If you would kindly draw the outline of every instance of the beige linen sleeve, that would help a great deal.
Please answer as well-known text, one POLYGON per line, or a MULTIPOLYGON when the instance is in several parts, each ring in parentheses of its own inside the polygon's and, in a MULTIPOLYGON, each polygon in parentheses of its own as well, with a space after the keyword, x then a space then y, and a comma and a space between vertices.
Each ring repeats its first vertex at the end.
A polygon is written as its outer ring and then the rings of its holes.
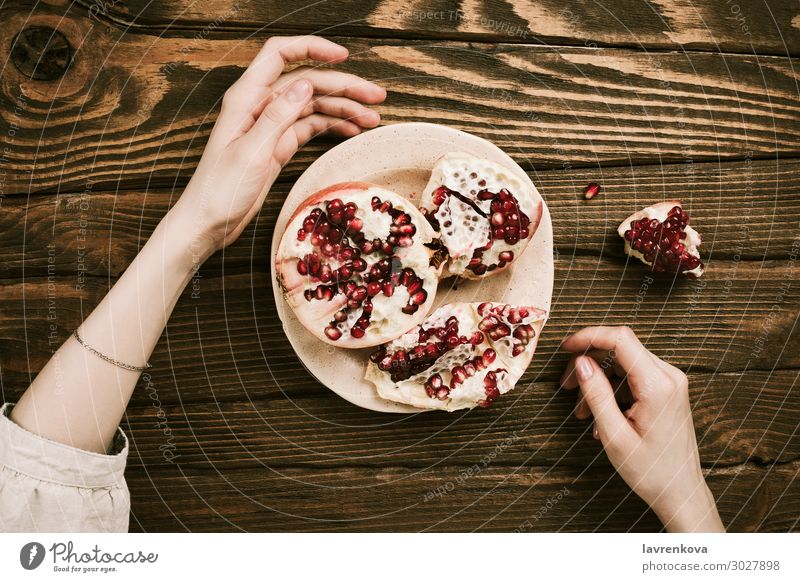
POLYGON ((10 420, 9 415, 13 404, 4 404, 0 410, 0 532, 127 532, 129 523, 130 497, 124 478, 124 473, 128 452, 127 437, 118 429, 112 448, 106 455, 81 450, 43 438, 24 429, 10 420))

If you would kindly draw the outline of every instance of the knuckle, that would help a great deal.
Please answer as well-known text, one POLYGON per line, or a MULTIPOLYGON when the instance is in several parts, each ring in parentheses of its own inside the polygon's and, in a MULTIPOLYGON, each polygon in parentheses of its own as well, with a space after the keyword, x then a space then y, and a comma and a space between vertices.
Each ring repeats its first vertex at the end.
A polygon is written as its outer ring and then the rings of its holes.
POLYGON ((222 100, 222 106, 235 106, 240 99, 236 84, 234 84, 224 92, 222 100))
MULTIPOLYGON (((265 42, 265 46, 271 49, 276 49, 283 45, 284 41, 282 37, 278 36, 272 36, 265 42)), ((291 38, 293 37, 288 37, 291 38)))
POLYGON ((587 403, 591 409, 597 409, 602 407, 606 405, 610 396, 603 391, 594 389, 596 390, 586 390, 583 396, 587 403))
POLYGON ((689 385, 688 381, 688 377, 682 371, 678 370, 673 384, 675 391, 682 394, 688 392, 689 385))
POLYGON ((636 341, 637 337, 633 329, 626 325, 624 326, 619 326, 616 331, 617 335, 617 339, 618 343, 627 343, 631 341, 636 341))

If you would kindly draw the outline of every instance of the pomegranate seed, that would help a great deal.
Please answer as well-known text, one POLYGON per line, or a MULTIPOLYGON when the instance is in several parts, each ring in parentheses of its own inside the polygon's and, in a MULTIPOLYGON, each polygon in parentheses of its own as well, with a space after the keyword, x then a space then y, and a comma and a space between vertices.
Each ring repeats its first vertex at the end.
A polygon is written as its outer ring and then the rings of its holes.
POLYGON ((513 333, 513 337, 521 341, 523 345, 528 343, 534 336, 534 332, 532 326, 527 324, 523 324, 516 328, 513 333))
POLYGON ((489 337, 493 340, 497 340, 501 339, 510 335, 511 333, 510 327, 502 322, 488 332, 489 337))
POLYGON ((476 331, 470 336, 469 340, 469 344, 470 343, 473 345, 480 345, 484 340, 484 334, 480 331, 476 331))
POLYGON ((350 266, 354 271, 359 272, 366 270, 368 264, 362 259, 358 258, 353 260, 350 266))
POLYGON ((382 287, 383 293, 386 297, 390 297, 392 296, 394 291, 394 287, 391 282, 385 282, 382 287))
POLYGON ((499 323, 497 319, 491 315, 481 320, 479 324, 479 330, 483 332, 487 332, 487 333, 496 328, 499 323))
POLYGON ((494 362, 496 358, 496 351, 490 348, 488 348, 482 353, 481 360, 484 367, 488 367, 490 365, 494 362))
POLYGON ((365 330, 355 326, 353 326, 350 331, 351 336, 352 336, 357 339, 358 339, 362 338, 365 334, 365 330))
POLYGON ((500 253, 499 252, 498 258, 502 261, 506 262, 510 262, 512 261, 514 257, 514 253, 511 251, 504 251, 500 253))
POLYGON ((301 259, 299 259, 297 265, 297 269, 298 273, 305 276, 308 272, 308 267, 306 263, 306 262, 301 259))
POLYGON ((409 300, 411 304, 418 306, 424 304, 427 299, 427 292, 423 289, 411 296, 409 300))
POLYGON ((368 284, 367 289, 368 294, 371 298, 377 295, 381 292, 381 284, 377 282, 373 282, 368 284))
POLYGON ((492 225, 497 226, 501 226, 505 223, 505 219, 504 215, 500 212, 494 212, 491 217, 491 221, 492 225))
POLYGON ((357 232, 362 230, 363 226, 363 221, 358 218, 353 218, 347 222, 347 230, 350 232, 357 232))
POLYGON ((467 376, 466 372, 462 366, 457 366, 452 369, 451 373, 452 377, 452 383, 453 385, 462 383, 466 380, 467 376))
POLYGON ((423 283, 422 279, 416 278, 407 284, 407 289, 409 294, 412 295, 422 289, 423 283))
POLYGON ((343 310, 339 310, 341 311, 337 311, 334 315, 334 321, 338 323, 344 322, 347 318, 346 312, 343 310))
POLYGON ((332 326, 327 326, 324 330, 325 335, 330 339, 334 341, 339 340, 342 334, 340 330, 336 327, 332 326))
POLYGON ((330 265, 325 264, 321 268, 319 276, 320 281, 324 283, 330 282, 332 275, 332 271, 330 265))
POLYGON ((585 187, 584 192, 584 198, 588 200, 593 198, 600 192, 601 188, 599 184, 595 182, 591 182, 585 187))

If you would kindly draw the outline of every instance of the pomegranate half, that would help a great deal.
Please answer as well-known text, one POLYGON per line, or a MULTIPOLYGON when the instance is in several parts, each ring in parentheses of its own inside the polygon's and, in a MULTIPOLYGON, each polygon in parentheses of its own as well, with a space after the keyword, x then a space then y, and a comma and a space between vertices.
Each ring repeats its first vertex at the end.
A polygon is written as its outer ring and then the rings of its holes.
POLYGON ((689 226, 689 216, 683 209, 680 201, 668 201, 653 205, 633 214, 620 224, 617 231, 625 241, 625 252, 650 266, 653 271, 676 273, 693 278, 700 277, 704 271, 698 248, 702 241, 699 233, 689 226))
POLYGON ((432 250, 427 246, 437 235, 415 206, 398 194, 369 183, 352 182, 333 185, 309 197, 290 220, 277 251, 276 265, 279 281, 287 301, 302 324, 317 337, 330 344, 347 348, 358 348, 374 346, 397 337, 423 320, 430 310, 438 283, 439 270, 431 265, 432 250))
POLYGON ((451 411, 489 405, 499 396, 511 390, 529 365, 546 318, 546 312, 533 307, 514 307, 504 303, 449 303, 436 310, 422 323, 396 339, 380 347, 371 354, 365 377, 377 387, 378 394, 385 399, 410 405, 423 409, 437 409, 451 411))
POLYGON ((458 152, 451 152, 442 157, 435 165, 420 202, 421 211, 440 234, 440 240, 450 255, 443 274, 471 279, 476 279, 504 270, 522 253, 538 227, 543 211, 543 201, 531 186, 521 180, 510 170, 489 160, 458 152))

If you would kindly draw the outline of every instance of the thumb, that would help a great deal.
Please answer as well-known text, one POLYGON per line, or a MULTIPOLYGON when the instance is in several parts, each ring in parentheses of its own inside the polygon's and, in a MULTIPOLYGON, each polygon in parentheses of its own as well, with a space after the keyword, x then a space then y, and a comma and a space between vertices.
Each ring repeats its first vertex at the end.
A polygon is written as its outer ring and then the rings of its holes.
POLYGON ((254 125, 246 134, 245 139, 251 142, 252 146, 260 148, 274 148, 281 136, 299 117, 306 106, 312 94, 312 86, 310 82, 304 79, 300 79, 291 84, 283 91, 277 94, 273 100, 267 105, 254 125))
POLYGON ((613 389, 608 379, 593 358, 586 356, 579 356, 575 362, 575 369, 583 398, 594 416, 595 424, 599 438, 605 448, 621 451, 627 450, 635 444, 637 435, 620 409, 616 401, 613 389))

